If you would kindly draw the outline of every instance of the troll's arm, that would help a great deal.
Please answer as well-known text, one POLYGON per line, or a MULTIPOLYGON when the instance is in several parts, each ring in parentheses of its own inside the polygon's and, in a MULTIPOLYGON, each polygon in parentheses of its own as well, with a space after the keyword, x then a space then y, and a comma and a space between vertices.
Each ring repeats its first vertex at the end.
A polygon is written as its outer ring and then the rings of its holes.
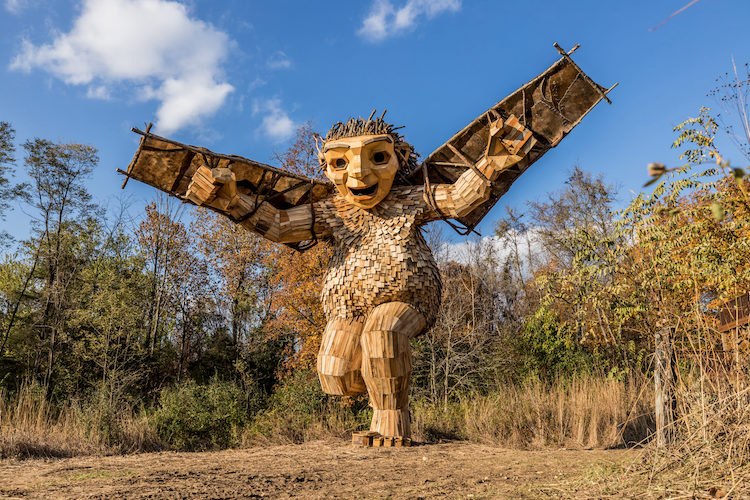
POLYGON ((269 240, 280 243, 295 243, 325 236, 329 233, 325 218, 321 216, 321 202, 296 206, 288 209, 279 209, 259 197, 245 195, 237 190, 238 175, 230 168, 210 168, 203 166, 195 172, 185 197, 196 204, 209 207, 230 215, 232 219, 246 229, 256 233, 269 240))
POLYGON ((487 201, 491 195, 492 183, 503 170, 510 168, 522 161, 536 142, 531 131, 524 127, 513 114, 505 120, 499 119, 491 124, 487 148, 484 156, 474 165, 457 150, 453 150, 470 167, 452 184, 440 184, 432 186, 429 192, 425 191, 425 198, 428 204, 444 217, 457 218, 465 216, 487 201))

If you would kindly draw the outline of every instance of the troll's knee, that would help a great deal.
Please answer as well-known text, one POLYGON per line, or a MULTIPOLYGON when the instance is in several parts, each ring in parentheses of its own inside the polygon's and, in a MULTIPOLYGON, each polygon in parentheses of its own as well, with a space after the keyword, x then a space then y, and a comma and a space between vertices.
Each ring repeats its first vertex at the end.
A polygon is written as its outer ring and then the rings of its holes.
POLYGON ((344 358, 328 355, 319 355, 317 359, 317 370, 323 391, 328 394, 335 395, 347 395, 351 396, 363 393, 366 389, 359 367, 361 360, 348 360, 344 358))

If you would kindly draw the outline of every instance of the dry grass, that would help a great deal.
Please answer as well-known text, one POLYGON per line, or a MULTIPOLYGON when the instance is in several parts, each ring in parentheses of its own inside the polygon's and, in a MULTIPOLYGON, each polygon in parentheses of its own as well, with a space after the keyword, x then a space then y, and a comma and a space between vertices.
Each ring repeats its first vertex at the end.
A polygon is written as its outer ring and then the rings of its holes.
POLYGON ((669 497, 721 498, 725 495, 732 498, 750 498, 750 389, 745 378, 742 382, 734 373, 729 377, 717 377, 715 372, 710 376, 699 366, 697 372, 688 378, 678 380, 676 392, 677 407, 675 412, 674 437, 671 445, 660 449, 651 443, 645 461, 630 472, 651 490, 660 492, 669 497))
POLYGON ((76 401, 54 409, 44 397, 44 391, 38 386, 26 384, 11 398, 4 390, 0 390, 0 458, 57 457, 67 457, 79 455, 124 453, 138 451, 151 451, 165 448, 164 444, 160 441, 146 415, 134 413, 130 408, 114 410, 105 404, 92 404, 82 405, 76 401))
POLYGON ((274 410, 263 412, 248 426, 242 434, 242 446, 261 446, 285 444, 297 444, 310 441, 334 439, 349 439, 353 430, 369 428, 371 412, 367 411, 355 414, 348 408, 346 402, 336 401, 327 403, 324 409, 314 412, 282 410, 274 410))
MULTIPOLYGON (((652 425, 652 393, 649 386, 635 380, 619 381, 602 378, 583 378, 559 382, 553 385, 532 382, 519 386, 500 386, 492 395, 476 395, 451 404, 446 408, 417 403, 413 409, 414 434, 417 440, 432 442, 447 438, 497 444, 508 447, 537 448, 552 446, 583 448, 620 446, 640 440, 649 433, 652 425)), ((118 453, 164 449, 168 446, 159 439, 152 420, 148 415, 125 408, 114 410, 107 403, 82 405, 74 402, 57 409, 50 407, 39 387, 26 385, 12 399, 0 392, 0 457, 59 456, 118 453)), ((321 439, 346 439, 352 430, 368 428, 370 413, 366 411, 355 413, 344 403, 334 401, 317 410, 298 410, 286 406, 265 411, 252 420, 241 433, 241 446, 295 443, 321 439)))
MULTIPOLYGON (((639 441, 651 433, 653 424, 652 409, 653 393, 650 385, 639 379, 620 381, 600 377, 561 380, 554 384, 546 384, 536 381, 517 386, 499 385, 494 394, 468 396, 447 407, 415 403, 412 413, 414 436, 417 441, 435 442, 441 439, 462 439, 514 448, 566 447, 571 448, 601 448, 623 446, 639 441)), ((63 456, 122 453, 165 449, 170 447, 159 438, 152 416, 124 407, 115 410, 106 402, 83 405, 73 402, 55 410, 47 403, 40 388, 27 384, 12 398, 0 392, 0 457, 63 456)), ((313 410, 284 405, 261 412, 238 431, 238 446, 298 443, 322 439, 347 439, 352 430, 368 428, 370 411, 354 412, 347 404, 337 399, 313 410)))
POLYGON ((470 397, 447 407, 416 404, 413 415, 416 438, 428 441, 442 438, 467 439, 475 442, 490 443, 508 447, 527 448, 540 448, 548 446, 575 448, 600 448, 626 446, 641 441, 653 431, 653 389, 643 377, 619 381, 613 379, 589 377, 558 381, 552 385, 534 381, 518 386, 501 386, 491 395, 470 397))
POLYGON ((599 492, 591 495, 604 496, 615 490, 621 497, 662 498, 750 498, 750 387, 746 362, 737 363, 739 370, 716 361, 714 356, 694 353, 679 360, 680 369, 674 385, 675 401, 674 423, 671 429, 672 437, 671 443, 661 448, 653 441, 646 443, 643 459, 626 469, 601 477, 598 481, 599 492))

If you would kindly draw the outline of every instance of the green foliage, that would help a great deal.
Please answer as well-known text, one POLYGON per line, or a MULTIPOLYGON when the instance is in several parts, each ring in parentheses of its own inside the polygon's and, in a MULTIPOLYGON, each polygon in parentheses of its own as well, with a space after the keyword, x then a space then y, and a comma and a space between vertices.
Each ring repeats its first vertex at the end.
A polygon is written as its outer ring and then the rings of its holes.
POLYGON ((555 314, 545 307, 540 307, 531 317, 527 319, 524 325, 521 337, 521 350, 526 354, 525 361, 525 367, 529 374, 534 374, 546 379, 551 379, 561 375, 566 376, 590 371, 594 360, 591 354, 584 350, 575 339, 575 333, 567 326, 561 323, 555 314))
POLYGON ((314 372, 307 370, 299 370, 283 381, 275 390, 269 402, 269 411, 293 412, 305 416, 310 416, 321 412, 325 407, 329 398, 321 389, 317 376, 314 372))
POLYGON ((161 438, 175 448, 182 450, 200 450, 231 447, 239 444, 240 431, 247 418, 245 396, 239 387, 232 383, 213 379, 209 384, 199 385, 191 380, 172 388, 165 388, 161 393, 155 417, 156 427, 161 438))
MULTIPOLYGON (((21 184, 15 185, 11 182, 11 177, 13 170, 15 147, 15 131, 9 122, 0 121, 0 221, 3 220, 12 200, 17 197, 26 198, 25 185, 21 184)), ((11 237, 0 229, 0 244, 5 244, 11 237)))
POLYGON ((679 133, 678 137, 671 147, 676 148, 687 146, 680 155, 680 159, 685 159, 691 164, 698 164, 716 159, 715 137, 719 126, 715 119, 710 112, 710 108, 705 107, 701 107, 698 116, 688 119, 674 127, 674 131, 679 133))
POLYGON ((320 433, 321 431, 362 429, 368 424, 372 414, 363 397, 342 399, 337 397, 331 397, 323 393, 316 375, 314 371, 300 369, 293 373, 279 385, 269 399, 267 408, 257 414, 248 430, 246 438, 251 441, 276 437, 289 442, 303 442, 309 434, 320 433))

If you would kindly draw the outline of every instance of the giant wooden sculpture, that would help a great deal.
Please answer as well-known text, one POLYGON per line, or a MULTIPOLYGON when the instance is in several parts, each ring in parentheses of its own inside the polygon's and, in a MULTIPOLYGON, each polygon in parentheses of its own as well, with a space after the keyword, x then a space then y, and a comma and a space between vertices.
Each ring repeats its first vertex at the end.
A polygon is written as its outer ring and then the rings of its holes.
POLYGON ((133 129, 144 137, 125 174, 185 200, 220 212, 242 226, 270 240, 304 250, 322 238, 331 242, 335 250, 322 291, 322 301, 328 321, 316 363, 322 389, 329 394, 352 395, 368 392, 374 413, 369 433, 354 434, 364 445, 408 445, 410 434, 408 392, 411 369, 410 341, 434 323, 441 296, 440 272, 419 229, 427 222, 442 219, 464 234, 472 230, 516 178, 548 150, 553 147, 609 92, 586 76, 558 46, 562 58, 542 74, 477 118, 419 164, 413 148, 380 116, 334 124, 319 149, 321 166, 332 185, 298 176, 241 157, 218 154, 133 129))

